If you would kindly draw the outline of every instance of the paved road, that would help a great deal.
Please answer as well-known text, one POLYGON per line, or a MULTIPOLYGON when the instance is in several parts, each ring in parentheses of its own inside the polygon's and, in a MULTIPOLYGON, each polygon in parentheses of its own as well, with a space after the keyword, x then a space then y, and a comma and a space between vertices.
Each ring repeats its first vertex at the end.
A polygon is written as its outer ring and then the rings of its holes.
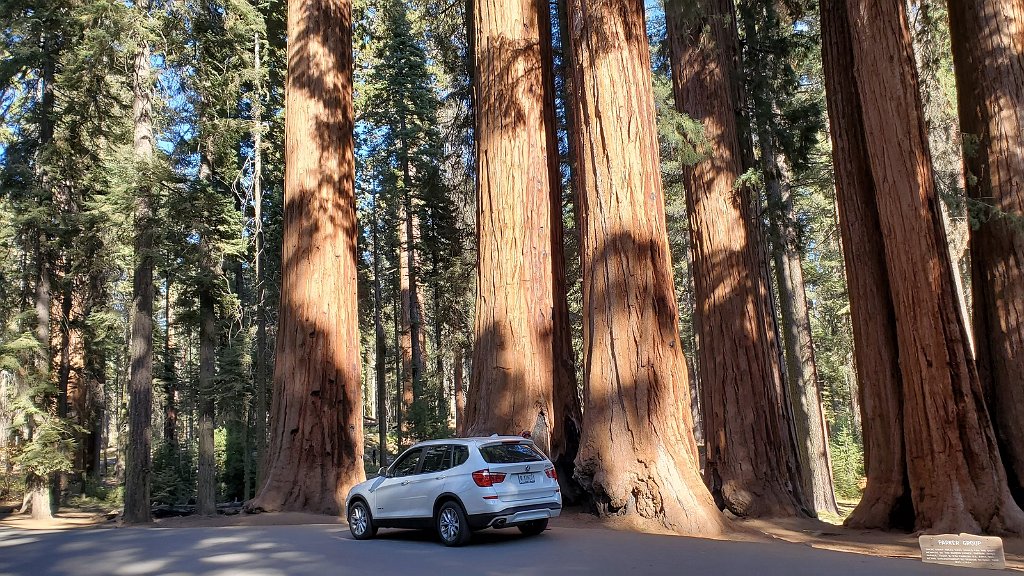
POLYGON ((0 575, 140 576, 150 574, 172 575, 265 576, 301 575, 334 576, 411 575, 556 575, 633 576, 649 575, 826 576, 897 574, 901 575, 964 576, 996 572, 926 565, 914 560, 886 559, 813 549, 805 546, 783 543, 726 542, 612 531, 604 529, 552 528, 539 537, 526 538, 514 530, 479 532, 468 547, 446 549, 425 532, 382 531, 376 541, 353 541, 346 527, 337 525, 203 528, 128 528, 47 532, 0 529, 0 575))

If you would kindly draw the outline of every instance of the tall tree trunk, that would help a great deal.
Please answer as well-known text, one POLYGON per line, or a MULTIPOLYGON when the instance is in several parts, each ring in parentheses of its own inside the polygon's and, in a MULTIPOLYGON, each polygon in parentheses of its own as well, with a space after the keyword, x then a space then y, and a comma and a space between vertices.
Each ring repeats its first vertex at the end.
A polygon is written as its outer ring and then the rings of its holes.
POLYGON ((413 403, 423 398, 423 383, 425 344, 425 332, 423 328, 423 320, 424 316, 421 301, 418 276, 418 260, 416 246, 418 234, 418 227, 412 204, 411 193, 406 191, 406 213, 405 236, 407 265, 409 286, 409 323, 412 391, 413 403))
MULTIPOLYGON (((199 441, 197 485, 197 514, 211 516, 216 514, 216 467, 214 441, 215 395, 214 384, 217 338, 214 286, 218 275, 214 248, 211 238, 204 236, 199 243, 201 266, 198 290, 199 310, 199 363, 197 392, 199 441)), ((206 187, 206 193, 213 193, 212 144, 208 136, 200 160, 199 179, 206 187)), ((212 229, 205 233, 212 234, 212 229)))
POLYGON ((386 381, 387 361, 387 339, 383 322, 383 303, 381 271, 380 261, 381 257, 379 224, 380 220, 376 194, 373 198, 373 219, 372 228, 374 312, 375 342, 375 381, 377 401, 378 443, 379 462, 382 467, 387 465, 387 429, 388 401, 386 381))
POLYGON ((350 487, 364 479, 357 301, 357 230, 354 189, 351 14, 350 0, 288 0, 288 60, 290 64, 287 92, 285 203, 281 299, 266 481, 248 506, 249 510, 294 510, 338 514, 350 487))
MULTIPOLYGON (((34 374, 37 386, 51 383, 52 369, 52 350, 51 329, 53 297, 53 279, 54 256, 50 247, 50 240, 44 227, 36 227, 34 231, 35 289, 33 300, 36 316, 35 335, 40 348, 34 359, 34 374)), ((54 204, 51 178, 47 166, 54 138, 55 70, 55 58, 52 35, 44 33, 42 43, 47 59, 39 71, 41 82, 41 91, 38 114, 39 128, 39 139, 35 154, 35 176, 41 192, 37 199, 37 207, 49 217, 53 216, 54 204)), ((40 477, 33 472, 29 472, 26 481, 26 494, 22 509, 23 513, 26 505, 31 505, 32 518, 43 520, 52 518, 50 479, 40 477)), ((34 423, 33 419, 29 417, 27 439, 32 441, 34 423)), ((58 405, 65 401, 59 397, 58 405)), ((49 392, 45 395, 51 397, 49 392)))
MULTIPOLYGON (((576 362, 573 349, 567 297, 567 288, 563 206, 564 195, 561 184, 561 159, 558 153, 555 70, 552 49, 553 25, 549 2, 538 1, 540 33, 541 66, 544 85, 544 112, 548 175, 551 190, 549 195, 551 223, 550 227, 552 298, 552 338, 554 377, 553 398, 556 433, 552 433, 549 456, 557 468, 564 502, 574 504, 584 495, 574 476, 575 460, 578 454, 582 429, 582 409, 576 372, 576 362)), ((567 153, 572 157, 572 149, 570 144, 567 153)))
MULTIPOLYGON (((829 76, 847 76, 853 83, 852 112, 835 123, 836 138, 857 137, 854 145, 865 152, 863 182, 874 199, 895 327, 896 352, 902 384, 899 391, 907 480, 909 484, 915 529, 942 532, 1020 533, 1024 528, 1024 515, 1011 498, 974 361, 966 339, 966 327, 960 312, 945 243, 919 95, 906 10, 901 3, 877 3, 864 0, 840 0, 823 4, 825 20, 838 24, 834 33, 850 32, 838 45, 848 42, 847 68, 826 68, 829 76)), ((865 405, 865 431, 876 424, 865 405)), ((860 244, 847 244, 846 251, 860 250, 860 244)), ((841 188, 840 195, 862 193, 841 188)))
POLYGON ((1024 325, 1018 320, 1024 316, 1024 169, 1024 69, 1020 56, 1024 51, 1024 3, 1020 0, 949 0, 952 45, 959 96, 959 111, 962 133, 978 146, 964 157, 970 198, 984 208, 971 238, 975 333, 979 371, 986 392, 1010 485, 1018 503, 1024 503, 1024 374, 1024 325))
POLYGON ((784 175, 773 149, 769 135, 761 135, 762 155, 771 220, 775 269, 779 291, 787 378, 801 464, 802 491, 815 512, 839 513, 833 486, 827 427, 818 382, 816 361, 801 260, 794 224, 793 190, 783 182, 784 175))
MULTIPOLYGON (((966 189, 963 167, 963 142, 956 115, 956 104, 949 96, 945 82, 951 62, 949 57, 950 29, 947 11, 943 9, 944 0, 906 0, 906 6, 912 15, 911 32, 916 64, 920 78, 919 87, 927 130, 932 163, 940 198, 946 197, 940 204, 949 258, 952 264, 958 303, 965 318, 971 318, 969 273, 962 264, 968 256, 971 219, 966 202, 958 201, 966 189)), ((968 330, 968 343, 974 351, 973 335, 968 330)))
POLYGON ((72 333, 71 324, 73 297, 72 289, 69 278, 65 278, 62 286, 60 298, 60 315, 58 322, 60 334, 58 367, 57 414, 60 418, 67 418, 69 414, 69 388, 71 376, 72 360, 72 333))
POLYGON ((201 515, 216 515, 216 465, 214 447, 214 417, 215 405, 214 380, 217 334, 214 296, 212 292, 212 277, 202 281, 206 284, 199 289, 199 350, 200 354, 198 387, 199 419, 199 442, 197 488, 197 513, 201 515))
POLYGON ((413 249, 412 245, 408 240, 409 235, 407 222, 410 218, 406 204, 404 200, 399 208, 398 226, 400 301, 401 306, 400 323, 401 334, 400 351, 402 368, 400 372, 401 376, 401 410, 404 416, 402 432, 408 432, 408 428, 411 423, 410 413, 415 399, 412 324, 412 294, 414 287, 411 282, 410 267, 414 257, 410 254, 413 249))
POLYGON ((800 514, 804 505, 799 485, 797 457, 793 450, 776 356, 762 281, 761 236, 752 221, 749 188, 736 186, 743 171, 741 145, 737 123, 733 76, 736 72, 737 45, 732 0, 707 0, 692 8, 679 0, 669 0, 665 6, 672 54, 674 95, 678 109, 703 124, 709 148, 706 158, 684 171, 693 251, 697 325, 700 337, 699 364, 701 375, 707 456, 704 474, 718 503, 740 516, 775 516, 800 514))
POLYGON ((553 82, 550 43, 550 19, 547 2, 535 0, 482 0, 475 5, 477 124, 477 164, 478 288, 471 382, 466 404, 464 432, 468 435, 513 434, 529 431, 537 444, 554 462, 569 454, 559 478, 563 485, 572 478, 571 460, 577 449, 580 413, 569 334, 565 292, 559 160, 555 131, 553 82))
POLYGON ((407 132, 406 117, 401 118, 401 131, 403 136, 401 140, 402 176, 402 222, 403 274, 403 305, 407 306, 403 314, 403 321, 408 320, 402 329, 408 331, 409 355, 408 362, 409 372, 407 376, 411 390, 411 398, 407 401, 410 407, 422 397, 425 345, 425 332, 423 328, 424 311, 420 297, 417 247, 419 235, 419 224, 414 204, 412 188, 413 184, 412 177, 410 144, 404 136, 407 132))
POLYGON ((172 348, 173 319, 171 305, 172 276, 168 271, 165 282, 164 300, 165 318, 164 363, 164 372, 163 376, 165 397, 164 412, 164 422, 163 433, 164 441, 170 448, 171 453, 175 453, 177 449, 177 429, 178 415, 176 402, 177 384, 175 370, 175 360, 172 348))
POLYGON ((913 512, 907 480, 902 423, 901 391, 902 382, 898 364, 895 325, 896 320, 891 299, 878 213, 869 174, 868 157, 856 84, 850 73, 854 65, 852 48, 844 0, 821 0, 822 48, 837 194, 837 209, 846 268, 854 338, 854 358, 863 434, 867 485, 860 502, 845 523, 853 528, 912 528, 913 512))
POLYGON ((265 239, 263 217, 263 190, 262 181, 263 159, 262 151, 263 141, 262 99, 264 95, 260 80, 262 72, 261 57, 261 44, 258 32, 254 32, 254 72, 257 79, 255 83, 252 114, 253 166, 254 247, 255 288, 256 292, 255 395, 253 412, 256 460, 257 466, 256 485, 261 487, 266 465, 265 459, 268 409, 266 393, 268 385, 268 366, 267 357, 270 353, 268 342, 267 325, 265 239))
POLYGON ((576 477, 593 497, 599 513, 626 514, 643 523, 683 533, 719 534, 727 525, 697 471, 697 449, 691 430, 686 365, 678 333, 678 314, 664 212, 644 4, 641 0, 568 1, 576 129, 573 133, 582 234, 585 407, 581 445, 576 461, 576 477))
POLYGON ((396 345, 395 358, 395 377, 396 381, 395 414, 396 437, 398 454, 402 451, 404 434, 405 418, 407 411, 407 398, 411 404, 411 380, 407 382, 406 361, 408 348, 405 347, 404 333, 402 329, 404 324, 402 317, 404 308, 403 303, 404 293, 401 289, 399 281, 398 286, 394 286, 394 300, 392 304, 394 324, 394 337, 396 345))
MULTIPOLYGON (((103 455, 103 437, 104 423, 107 417, 105 397, 107 361, 107 354, 103 346, 97 344, 95 336, 87 326, 81 333, 83 361, 82 386, 83 400, 82 421, 85 427, 81 448, 83 479, 97 485, 104 474, 101 468, 101 459, 103 455)), ((108 301, 105 271, 94 268, 89 274, 89 286, 86 298, 87 304, 83 313, 84 318, 91 318, 97 307, 108 301)))
MULTIPOLYGON (((135 162, 143 172, 135 199, 133 299, 131 319, 129 395, 129 437, 125 473, 125 488, 123 521, 128 524, 151 522, 150 506, 152 430, 152 381, 154 284, 153 280, 155 232, 155 201, 149 178, 154 151, 152 116, 152 100, 153 86, 148 39, 141 39, 137 48, 134 61, 133 90, 134 150, 135 162)), ((141 16, 144 20, 149 21, 150 0, 143 0, 139 5, 141 16)))
MULTIPOLYGON (((66 420, 70 414, 70 403, 72 360, 72 315, 73 293, 70 278, 65 277, 62 282, 58 323, 60 336, 59 345, 59 355, 57 375, 57 417, 66 420)), ((63 498, 63 491, 67 483, 66 473, 58 472, 51 475, 51 497, 54 509, 58 509, 63 498)), ((65 262, 65 270, 70 270, 70 262, 65 262)))

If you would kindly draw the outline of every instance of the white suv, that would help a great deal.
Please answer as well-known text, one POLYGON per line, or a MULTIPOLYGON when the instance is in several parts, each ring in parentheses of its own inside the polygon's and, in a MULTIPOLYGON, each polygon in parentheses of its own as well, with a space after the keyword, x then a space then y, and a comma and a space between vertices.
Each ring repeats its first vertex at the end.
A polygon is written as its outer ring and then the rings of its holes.
POLYGON ((352 536, 360 540, 374 537, 378 528, 435 528, 445 546, 459 546, 468 542, 472 531, 489 527, 502 528, 515 526, 526 535, 538 535, 546 529, 549 518, 558 516, 562 507, 561 495, 554 466, 535 446, 531 440, 516 436, 436 440, 419 443, 408 449, 387 469, 382 468, 379 476, 352 487, 346 499, 347 518, 352 536))

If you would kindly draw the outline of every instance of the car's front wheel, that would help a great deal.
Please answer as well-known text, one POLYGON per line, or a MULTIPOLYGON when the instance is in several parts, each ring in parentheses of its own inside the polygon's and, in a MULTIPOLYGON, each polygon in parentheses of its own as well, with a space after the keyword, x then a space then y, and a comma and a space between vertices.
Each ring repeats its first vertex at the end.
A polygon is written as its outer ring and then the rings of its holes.
POLYGON ((377 532, 377 528, 373 522, 372 517, 366 504, 362 500, 358 500, 349 505, 348 522, 351 534, 356 540, 363 540, 373 538, 377 532))
POLYGON ((443 544, 447 546, 461 546, 469 542, 472 534, 465 516, 460 505, 453 501, 447 501, 439 508, 435 520, 435 526, 443 544))
POLYGON ((548 527, 548 519, 537 520, 531 521, 518 525, 518 528, 523 535, 530 536, 535 536, 540 534, 548 527))

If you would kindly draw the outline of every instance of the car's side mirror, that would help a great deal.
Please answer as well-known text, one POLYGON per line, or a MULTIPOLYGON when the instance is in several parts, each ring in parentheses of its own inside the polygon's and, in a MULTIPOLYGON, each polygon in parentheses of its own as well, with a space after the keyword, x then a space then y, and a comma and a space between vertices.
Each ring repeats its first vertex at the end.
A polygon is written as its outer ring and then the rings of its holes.
POLYGON ((379 477, 386 477, 387 475, 387 468, 385 467, 381 467, 378 472, 379 477))

